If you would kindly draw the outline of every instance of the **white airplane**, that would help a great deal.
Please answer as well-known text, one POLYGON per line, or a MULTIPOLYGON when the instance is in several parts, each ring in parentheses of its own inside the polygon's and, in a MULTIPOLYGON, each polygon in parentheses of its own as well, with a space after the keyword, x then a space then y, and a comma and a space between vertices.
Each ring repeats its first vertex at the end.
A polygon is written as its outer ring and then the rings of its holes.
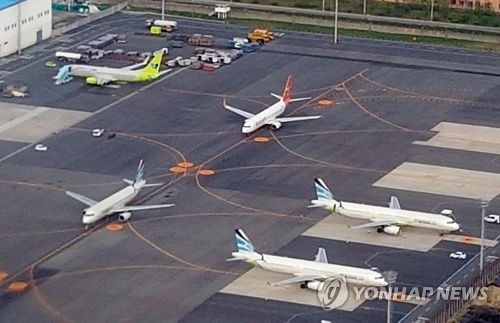
POLYGON ((170 70, 159 72, 163 56, 166 51, 166 48, 155 53, 148 65, 147 59, 142 63, 137 64, 121 68, 113 68, 88 65, 78 65, 76 64, 66 65, 60 69, 60 73, 56 77, 57 83, 59 84, 66 83, 66 80, 69 80, 71 76, 85 77, 87 84, 103 86, 113 82, 121 81, 130 82, 150 81, 155 79, 170 71, 170 70), (147 64, 147 66, 142 69, 136 69, 138 68, 147 64), (65 80, 60 80, 63 76, 65 80))
POLYGON ((82 221, 87 230, 92 224, 111 214, 119 213, 118 218, 119 222, 124 222, 130 219, 133 211, 163 208, 174 206, 176 204, 147 205, 143 206, 127 206, 125 205, 136 197, 142 188, 160 186, 164 184, 162 183, 146 184, 146 180, 143 178, 144 174, 144 165, 143 160, 141 160, 134 180, 123 179, 123 181, 129 185, 101 201, 96 201, 92 199, 70 191, 66 191, 67 195, 89 206, 83 210, 83 216, 82 221))
POLYGON ((291 99, 292 77, 288 76, 282 97, 274 93, 270 94, 275 97, 280 100, 279 101, 257 114, 253 114, 233 107, 226 104, 225 97, 223 100, 223 104, 224 108, 242 116, 246 119, 242 128, 242 133, 247 134, 256 130, 265 125, 270 125, 273 130, 281 128, 282 123, 317 119, 322 116, 289 117, 279 117, 285 110, 288 104, 292 102, 302 101, 311 99, 309 98, 301 98, 291 99))
POLYGON ((449 232, 459 230, 459 225, 456 221, 452 213, 444 215, 447 212, 442 212, 441 215, 437 214, 416 211, 402 210, 399 201, 396 196, 391 196, 389 207, 385 207, 354 203, 340 201, 335 199, 330 190, 321 178, 315 179, 316 200, 311 200, 312 205, 308 207, 321 207, 332 212, 354 218, 365 219, 372 222, 364 224, 350 227, 351 229, 376 228, 378 233, 382 232, 393 235, 398 235, 401 230, 400 226, 410 226, 438 230, 442 232, 449 232))
POLYGON ((235 234, 238 251, 232 253, 233 258, 227 260, 230 261, 244 261, 254 266, 258 266, 266 270, 294 275, 294 277, 270 284, 274 286, 286 285, 296 283, 300 283, 300 288, 318 290, 322 289, 322 283, 325 279, 344 277, 347 283, 358 285, 378 287, 387 286, 388 284, 382 274, 375 268, 369 269, 331 264, 328 261, 325 249, 319 248, 314 261, 272 255, 262 254, 255 252, 253 244, 241 229, 236 229, 235 234))

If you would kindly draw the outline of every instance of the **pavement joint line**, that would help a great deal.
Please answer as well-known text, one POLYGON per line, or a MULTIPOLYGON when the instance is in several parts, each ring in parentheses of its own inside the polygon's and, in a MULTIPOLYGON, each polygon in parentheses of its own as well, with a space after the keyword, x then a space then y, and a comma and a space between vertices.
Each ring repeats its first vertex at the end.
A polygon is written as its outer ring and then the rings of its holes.
POLYGON ((33 144, 29 144, 25 146, 21 148, 20 148, 13 152, 5 156, 0 159, 0 162, 2 162, 10 158, 27 149, 33 146, 33 144))
POLYGON ((170 78, 179 73, 187 69, 189 67, 185 67, 178 70, 158 80, 146 85, 139 89, 109 104, 104 106, 96 111, 92 112, 92 115, 95 115, 105 111, 124 101, 125 101, 139 93, 143 91, 148 89, 153 86, 160 83, 165 80, 170 78))
POLYGON ((3 133, 2 132, 18 125, 49 110, 49 108, 41 107, 36 107, 36 108, 8 122, 1 125, 0 128, 0 133, 3 133))

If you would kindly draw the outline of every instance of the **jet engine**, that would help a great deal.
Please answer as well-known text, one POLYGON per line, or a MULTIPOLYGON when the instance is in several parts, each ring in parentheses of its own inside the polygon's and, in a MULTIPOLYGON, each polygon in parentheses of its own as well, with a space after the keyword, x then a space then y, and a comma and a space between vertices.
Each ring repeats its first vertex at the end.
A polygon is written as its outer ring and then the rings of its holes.
POLYGON ((130 212, 123 212, 118 215, 118 219, 120 222, 124 222, 128 221, 131 217, 132 213, 130 212))
POLYGON ((401 228, 400 227, 391 225, 392 226, 387 226, 383 228, 383 232, 389 234, 394 235, 398 235, 400 234, 401 228))
POLYGON ((271 126, 272 130, 276 130, 280 129, 282 125, 281 122, 277 121, 273 121, 271 124, 271 126))
POLYGON ((299 286, 304 289, 307 288, 313 290, 317 290, 315 291, 321 290, 321 289, 323 286, 323 282, 315 281, 307 281, 309 282, 304 282, 299 286))

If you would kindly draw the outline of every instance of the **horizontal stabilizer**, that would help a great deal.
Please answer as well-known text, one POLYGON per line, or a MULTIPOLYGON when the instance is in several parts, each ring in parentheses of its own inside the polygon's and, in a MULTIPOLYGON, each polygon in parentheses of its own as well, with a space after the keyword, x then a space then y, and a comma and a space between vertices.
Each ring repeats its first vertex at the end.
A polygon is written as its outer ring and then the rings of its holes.
POLYGON ((282 123, 299 121, 312 120, 321 118, 323 116, 305 116, 303 117, 290 117, 276 118, 275 120, 282 123))
POLYGON ((241 261, 245 259, 240 257, 239 257, 236 257, 232 258, 226 259, 227 262, 237 261, 241 261))
POLYGON ((271 92, 270 94, 272 94, 270 95, 278 99, 279 100, 283 100, 283 97, 277 94, 271 92))
POLYGON ((245 118, 250 118, 254 116, 254 114, 241 110, 226 104, 226 101, 224 97, 223 102, 223 104, 224 108, 245 118))
POLYGON ((297 98, 291 99, 288 101, 289 103, 292 102, 304 101, 309 100, 312 98, 310 97, 306 97, 302 98, 297 98))
POLYGON ((368 223, 355 226, 351 226, 348 228, 355 229, 360 229, 378 227, 383 226, 394 225, 397 223, 394 221, 374 221, 368 223))
POLYGON ((129 185, 133 185, 135 183, 131 180, 127 179, 123 179, 123 181, 129 185))
POLYGON ((92 206, 96 204, 98 202, 92 199, 76 193, 68 191, 66 191, 66 195, 67 195, 75 199, 88 206, 92 206))
POLYGON ((294 277, 291 278, 276 282, 270 282, 269 284, 273 286, 278 286, 291 284, 296 283, 300 283, 308 281, 311 281, 324 278, 323 276, 315 275, 304 275, 300 276, 294 277))
POLYGON ((124 212, 137 211, 153 209, 166 208, 174 206, 176 204, 164 204, 160 205, 155 205, 135 206, 126 206, 122 208, 117 209, 113 209, 113 212, 124 212))
POLYGON ((164 183, 152 183, 148 184, 144 184, 142 187, 144 188, 151 187, 158 187, 164 185, 164 183))

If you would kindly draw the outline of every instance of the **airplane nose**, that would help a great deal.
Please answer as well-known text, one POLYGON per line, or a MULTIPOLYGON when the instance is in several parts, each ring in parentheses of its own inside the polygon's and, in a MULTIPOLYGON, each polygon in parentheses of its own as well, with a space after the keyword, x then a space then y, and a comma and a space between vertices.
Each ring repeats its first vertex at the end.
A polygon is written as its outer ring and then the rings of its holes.
POLYGON ((460 227, 458 223, 454 223, 452 227, 452 231, 456 231, 460 229, 460 227))

